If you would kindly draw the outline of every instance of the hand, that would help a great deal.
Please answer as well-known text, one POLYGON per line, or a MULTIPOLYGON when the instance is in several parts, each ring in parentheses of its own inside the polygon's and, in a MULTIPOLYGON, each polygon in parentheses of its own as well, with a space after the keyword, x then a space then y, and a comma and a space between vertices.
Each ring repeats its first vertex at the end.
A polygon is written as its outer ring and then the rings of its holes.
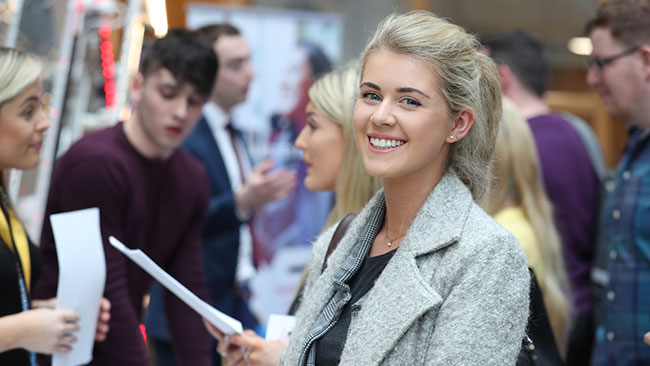
POLYGON ((100 301, 100 308, 96 330, 95 339, 97 341, 105 341, 109 329, 110 313, 111 305, 109 300, 103 297, 100 301))
POLYGON ((648 345, 650 346, 650 332, 649 332, 645 334, 644 338, 644 342, 648 345))
POLYGON ((204 318, 203 321, 205 326, 209 333, 215 337, 218 341, 217 346, 217 351, 224 359, 228 353, 233 353, 238 351, 239 347, 235 345, 230 344, 230 336, 226 335, 213 325, 204 318))
POLYGON ((230 337, 230 343, 239 346, 242 351, 241 355, 233 353, 232 357, 226 357, 226 366, 242 365, 261 366, 278 366, 280 354, 286 345, 278 341, 268 341, 260 337, 254 332, 250 330, 246 330, 243 334, 234 335, 230 337))
POLYGON ((76 312, 65 310, 57 310, 46 308, 39 308, 20 313, 23 318, 21 322, 22 327, 20 340, 18 346, 34 352, 47 354, 64 353, 68 352, 72 350, 72 344, 76 342, 76 337, 72 334, 79 330, 78 322, 79 316, 76 312))
POLYGON ((297 173, 283 168, 270 172, 274 164, 272 160, 268 159, 259 163, 251 174, 244 183, 235 193, 235 198, 238 209, 242 212, 249 212, 260 207, 269 202, 281 199, 287 196, 295 189, 297 182, 297 173))

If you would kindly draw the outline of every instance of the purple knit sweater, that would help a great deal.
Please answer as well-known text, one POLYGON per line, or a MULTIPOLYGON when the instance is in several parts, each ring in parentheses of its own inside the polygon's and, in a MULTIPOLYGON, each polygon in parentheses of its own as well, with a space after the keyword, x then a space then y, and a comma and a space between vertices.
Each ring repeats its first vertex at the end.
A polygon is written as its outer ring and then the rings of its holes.
POLYGON ((594 256, 600 183, 582 140, 571 124, 560 116, 552 114, 535 116, 528 120, 538 149, 545 187, 553 205, 555 222, 562 240, 564 257, 571 288, 574 310, 577 315, 586 315, 592 307, 590 276, 590 270, 594 256))
MULTIPOLYGON (((35 298, 48 298, 56 295, 58 268, 52 233, 48 218, 50 214, 92 207, 99 207, 106 262, 107 277, 104 295, 112 303, 110 329, 106 341, 95 343, 92 365, 149 365, 149 359, 139 327, 143 314, 143 297, 150 289, 153 279, 109 244, 107 239, 111 234, 132 248, 140 248, 174 277, 202 298, 208 299, 200 253, 200 237, 209 194, 206 175, 201 164, 179 149, 166 161, 149 160, 136 151, 124 135, 122 122, 114 126, 88 135, 73 145, 55 166, 48 199, 41 242, 41 251, 43 255, 43 272, 34 292, 35 298)), ((169 324, 176 353, 182 365, 209 365, 211 361, 211 342, 199 316, 174 296, 168 293, 165 298, 169 324)))

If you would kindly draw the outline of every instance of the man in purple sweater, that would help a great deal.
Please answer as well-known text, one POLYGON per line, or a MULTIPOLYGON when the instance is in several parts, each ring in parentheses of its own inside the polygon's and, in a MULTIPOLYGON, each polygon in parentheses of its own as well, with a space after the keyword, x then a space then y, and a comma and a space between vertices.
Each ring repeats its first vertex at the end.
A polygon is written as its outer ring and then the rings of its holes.
MULTIPOLYGON (((200 237, 209 194, 205 172, 200 163, 178 148, 200 119, 202 107, 210 93, 217 69, 217 60, 210 44, 193 32, 185 30, 171 30, 166 37, 156 40, 145 52, 141 71, 134 79, 132 88, 133 110, 129 120, 103 130, 89 134, 73 145, 55 166, 45 215, 91 207, 99 207, 106 262, 107 276, 104 296, 112 302, 110 331, 105 342, 95 344, 92 365, 149 365, 150 361, 139 326, 142 320, 143 299, 152 286, 152 278, 107 243, 107 238, 112 234, 130 247, 141 249, 173 276, 202 298, 208 298, 200 253, 200 237)), ((183 365, 211 365, 211 342, 199 316, 168 292, 164 298, 174 350, 183 365)), ((43 275, 35 291, 35 298, 49 298, 56 294, 58 272, 56 255, 51 228, 46 219, 41 240, 43 259, 43 275)))
POLYGON ((529 31, 515 30, 497 35, 486 42, 489 54, 497 63, 504 95, 514 102, 529 122, 536 144, 541 164, 544 183, 548 195, 553 204, 555 223, 561 237, 565 264, 571 289, 574 324, 568 341, 567 356, 567 365, 588 365, 593 336, 591 280, 590 274, 595 252, 595 241, 601 184, 596 162, 602 162, 600 147, 590 128, 582 121, 571 122, 562 116, 552 113, 543 98, 547 87, 550 71, 548 57, 540 40, 529 31), (589 148, 584 144, 586 140, 595 142, 589 148))

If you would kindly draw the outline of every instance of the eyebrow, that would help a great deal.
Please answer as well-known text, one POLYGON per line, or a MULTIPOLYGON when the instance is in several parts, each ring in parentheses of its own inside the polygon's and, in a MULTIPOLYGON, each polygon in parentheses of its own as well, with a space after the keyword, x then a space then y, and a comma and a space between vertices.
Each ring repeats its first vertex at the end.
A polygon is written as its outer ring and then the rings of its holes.
POLYGON ((26 99, 21 103, 21 107, 33 101, 38 102, 39 102, 39 98, 36 96, 30 96, 30 97, 26 99))
MULTIPOLYGON (((415 93, 420 94, 427 98, 430 98, 430 96, 418 89, 410 87, 401 87, 395 90, 399 93, 415 93)), ((381 88, 377 85, 371 82, 364 82, 360 85, 361 87, 365 86, 381 91, 381 88)))

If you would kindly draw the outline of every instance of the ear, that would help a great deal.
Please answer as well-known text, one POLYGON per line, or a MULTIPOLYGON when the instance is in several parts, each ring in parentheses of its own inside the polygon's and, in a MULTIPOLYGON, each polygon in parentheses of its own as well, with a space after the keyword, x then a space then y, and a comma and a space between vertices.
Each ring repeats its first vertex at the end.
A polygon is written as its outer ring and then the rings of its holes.
POLYGON ((644 74, 643 76, 645 80, 650 80, 650 45, 646 44, 642 45, 641 45, 639 49, 639 53, 641 57, 642 67, 644 74))
POLYGON ((466 136, 470 129, 473 125, 475 119, 474 112, 471 108, 465 108, 458 114, 454 121, 453 126, 446 139, 446 142, 450 143, 454 143, 459 141, 466 136))
POLYGON ((497 64, 497 68, 500 78, 501 85, 504 95, 512 88, 515 81, 515 76, 509 66, 505 64, 497 64))
POLYGON ((144 77, 139 71, 134 77, 132 81, 131 88, 131 98, 134 105, 140 104, 139 103, 142 98, 143 91, 144 85, 144 77))

